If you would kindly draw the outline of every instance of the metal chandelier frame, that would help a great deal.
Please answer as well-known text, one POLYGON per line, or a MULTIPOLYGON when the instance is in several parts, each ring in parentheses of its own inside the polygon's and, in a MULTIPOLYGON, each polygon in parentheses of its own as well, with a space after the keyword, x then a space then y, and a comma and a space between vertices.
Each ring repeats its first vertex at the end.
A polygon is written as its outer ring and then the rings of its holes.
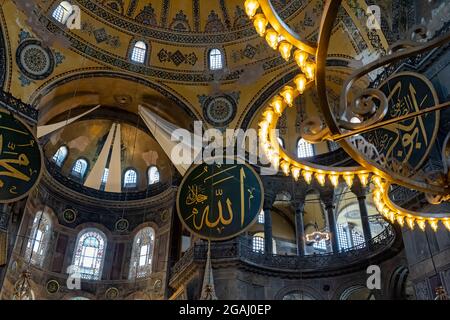
POLYGON ((424 231, 427 224, 436 232, 440 221, 450 232, 450 212, 424 213, 407 210, 396 205, 389 197, 390 185, 395 184, 434 196, 438 195, 442 202, 450 199, 450 185, 419 181, 396 172, 388 172, 382 165, 387 161, 374 150, 366 157, 361 154, 371 147, 359 134, 363 132, 439 110, 450 106, 450 102, 440 104, 399 117, 383 121, 388 109, 388 100, 381 90, 374 88, 364 89, 352 102, 349 109, 348 95, 352 86, 358 79, 383 66, 411 56, 425 52, 449 42, 450 32, 427 42, 417 42, 416 39, 425 37, 426 29, 420 25, 411 31, 411 39, 400 41, 391 46, 388 54, 354 71, 345 81, 340 96, 338 111, 351 111, 356 116, 365 116, 361 123, 353 123, 344 119, 337 119, 329 102, 326 87, 326 60, 333 27, 342 0, 325 0, 317 45, 303 39, 282 20, 269 0, 245 0, 245 11, 252 21, 257 32, 274 50, 278 50, 287 63, 291 58, 292 51, 295 60, 302 73, 293 79, 295 86, 285 85, 264 110, 259 125, 260 144, 267 157, 275 167, 279 167, 287 175, 291 174, 296 181, 302 176, 308 184, 315 177, 320 185, 325 185, 327 177, 335 188, 342 178, 350 188, 356 176, 364 187, 371 181, 374 186, 373 194, 374 202, 379 212, 392 223, 397 222, 402 226, 406 223, 412 230, 416 225, 424 231), (311 124, 310 130, 303 131, 303 136, 308 142, 335 141, 361 166, 353 167, 331 167, 315 164, 302 159, 296 159, 280 146, 276 134, 277 123, 285 108, 291 107, 295 98, 311 86, 316 86, 319 104, 326 126, 321 126, 318 122, 311 124), (379 100, 379 105, 374 109, 374 99, 379 100))

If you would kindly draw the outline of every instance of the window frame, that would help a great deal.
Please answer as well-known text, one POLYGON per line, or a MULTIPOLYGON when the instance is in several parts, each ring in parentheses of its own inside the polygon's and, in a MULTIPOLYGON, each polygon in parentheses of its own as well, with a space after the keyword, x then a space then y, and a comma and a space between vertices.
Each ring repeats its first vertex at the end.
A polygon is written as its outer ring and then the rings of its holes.
POLYGON ((147 185, 150 186, 160 183, 161 179, 161 174, 159 169, 158 166, 154 165, 151 165, 147 170, 147 185), (156 168, 158 174, 158 178, 157 181, 153 182, 151 182, 150 177, 150 172, 152 168, 156 168))
MULTIPOLYGON (((307 158, 314 157, 315 155, 315 150, 314 145, 309 143, 304 139, 301 137, 297 140, 296 148, 297 153, 296 151, 297 158, 307 158), (301 145, 303 150, 301 151, 305 152, 305 149, 308 147, 306 146, 310 146, 311 155, 301 155, 299 151, 299 146, 301 145)), ((307 151, 306 153, 308 153, 307 151)))
POLYGON ((148 43, 145 41, 141 39, 136 39, 132 41, 131 42, 129 53, 129 60, 133 63, 140 65, 146 65, 148 60, 150 47, 148 43), (136 50, 142 50, 144 51, 143 55, 141 51, 138 56, 142 56, 142 61, 140 60, 136 60, 135 58, 136 50), (140 43, 141 43, 146 47, 144 48, 143 48, 136 46, 140 43))
POLYGON ((74 11, 73 4, 68 1, 60 1, 57 6, 55 6, 52 12, 51 17, 57 22, 63 25, 67 23, 68 18, 71 16, 74 11), (56 13, 59 9, 64 10, 62 13, 61 18, 59 18, 59 14, 57 17, 56 13), (70 12, 66 10, 68 10, 65 5, 66 5, 70 6, 71 10, 70 12))
POLYGON ((50 214, 49 212, 42 210, 38 210, 33 217, 31 222, 31 226, 28 233, 29 237, 26 243, 24 256, 27 261, 34 265, 42 267, 47 255, 48 246, 50 242, 53 226, 50 214), (42 236, 38 241, 37 237, 39 231, 42 236), (37 250, 35 250, 36 244, 38 242, 37 250))
POLYGON ((87 173, 89 168, 89 162, 86 158, 82 157, 79 157, 74 161, 72 165, 70 174, 74 177, 83 181, 86 176, 87 173), (75 166, 78 161, 83 161, 86 163, 86 167, 84 171, 85 172, 80 172, 80 173, 74 170, 75 168, 75 166))
POLYGON ((126 190, 127 189, 135 189, 138 187, 139 181, 139 175, 138 171, 134 168, 133 167, 129 167, 125 169, 122 178, 123 176, 123 179, 122 188, 126 190), (135 173, 135 180, 136 178, 134 185, 127 185, 126 178, 128 172, 129 172, 132 171, 135 173))
POLYGON ((54 154, 52 158, 52 160, 55 164, 56 166, 61 167, 62 167, 67 159, 69 154, 69 150, 67 146, 65 145, 61 145, 54 154), (65 154, 63 159, 59 161, 59 153, 61 150, 65 150, 65 154), (56 160, 55 158, 56 156, 56 160))
MULTIPOLYGON (((75 270, 80 273, 82 279, 86 280, 97 281, 102 280, 103 270, 105 259, 108 240, 106 236, 102 231, 97 228, 85 228, 78 233, 77 238, 75 244, 75 248, 73 253, 72 262, 71 262, 75 270), (93 233, 99 235, 103 242, 103 246, 101 248, 101 242, 99 245, 100 248, 97 249, 96 254, 98 256, 98 251, 101 250, 102 252, 101 256, 98 270, 95 274, 91 274, 83 273, 80 269, 84 268, 89 269, 82 266, 83 258, 86 258, 83 253, 83 245, 81 243, 82 237, 89 233, 93 233), (77 257, 80 250, 79 259, 80 264, 76 264, 77 257), (91 275, 88 277, 82 275, 91 275), (81 248, 79 250, 80 244, 81 248)), ((98 257, 90 257, 93 259, 98 259, 98 257)), ((97 269, 94 267, 90 267, 95 271, 97 269)), ((83 242, 87 239, 85 238, 83 242)))
POLYGON ((128 276, 129 280, 146 278, 150 276, 153 271, 154 253, 156 238, 156 233, 154 228, 150 226, 146 226, 141 228, 140 228, 133 238, 133 242, 131 254, 130 258, 129 271, 128 276), (149 247, 146 252, 145 256, 146 264, 140 266, 140 261, 142 257, 142 249, 144 245, 149 247), (147 242, 142 239, 149 234, 150 238, 147 242))
MULTIPOLYGON (((214 47, 216 48, 211 48, 209 49, 207 54, 208 62, 208 67, 209 71, 215 72, 223 70, 225 67, 225 56, 224 51, 220 48, 214 47), (220 56, 220 67, 213 66, 213 63, 212 58, 217 56, 220 56), (213 56, 213 52, 217 50, 219 54, 214 54, 213 56)), ((214 63, 217 63, 215 60, 214 63)))

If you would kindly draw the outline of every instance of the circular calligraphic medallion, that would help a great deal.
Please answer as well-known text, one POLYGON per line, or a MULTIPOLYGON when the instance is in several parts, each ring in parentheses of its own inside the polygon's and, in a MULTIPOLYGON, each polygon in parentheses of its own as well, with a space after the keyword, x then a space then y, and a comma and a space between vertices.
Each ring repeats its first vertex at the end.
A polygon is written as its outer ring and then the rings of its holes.
POLYGON ((58 281, 54 280, 49 280, 46 285, 46 289, 48 293, 53 294, 58 292, 60 287, 58 281))
POLYGON ((256 220, 263 206, 264 196, 263 186, 260 178, 253 168, 244 163, 238 163, 232 159, 225 159, 233 164, 225 163, 221 164, 209 162, 198 165, 193 165, 186 174, 179 188, 177 198, 177 209, 179 217, 186 228, 199 237, 211 240, 225 240, 236 236, 248 229, 256 220))
POLYGON ((43 158, 41 149, 37 140, 27 125, 4 109, 0 108, 0 203, 7 203, 16 201, 21 199, 28 195, 28 194, 38 182, 42 171, 43 158))
POLYGON ((77 215, 75 210, 68 208, 69 209, 65 209, 63 213, 63 218, 65 222, 69 223, 73 223, 76 219, 77 215))
POLYGON ((116 231, 123 232, 128 230, 129 224, 128 220, 122 218, 122 219, 117 220, 115 227, 116 231))
MULTIPOLYGON (((439 119, 440 115, 439 111, 431 112, 406 120, 390 124, 363 134, 363 136, 369 144, 375 146, 379 156, 385 159, 387 169, 396 172, 403 172, 408 176, 412 176, 427 158, 435 140, 439 125, 439 119)), ((379 89, 385 94, 388 99, 388 110, 382 121, 387 120, 422 110, 439 104, 437 95, 430 81, 422 75, 410 72, 402 72, 393 76, 383 83, 379 89)))

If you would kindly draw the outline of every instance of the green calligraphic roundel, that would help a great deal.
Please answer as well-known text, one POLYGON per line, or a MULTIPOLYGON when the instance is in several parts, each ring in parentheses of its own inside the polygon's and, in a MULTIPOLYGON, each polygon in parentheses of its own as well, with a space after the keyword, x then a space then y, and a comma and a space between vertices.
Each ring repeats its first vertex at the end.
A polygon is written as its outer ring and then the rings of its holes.
MULTIPOLYGON (((376 147, 378 153, 386 159, 387 170, 399 171, 399 165, 403 170, 408 169, 411 175, 421 166, 424 160, 426 160, 435 140, 439 125, 439 111, 435 111, 410 119, 390 124, 383 127, 363 134, 365 139, 376 147)), ((388 110, 383 121, 416 112, 439 104, 436 92, 429 80, 420 74, 409 72, 401 72, 391 77, 382 84, 379 89, 385 94, 388 99, 388 110)))
POLYGON ((40 177, 42 170, 42 152, 37 140, 26 124, 12 115, 7 111, 0 108, 0 203, 7 203, 19 200, 27 195, 37 183, 40 177))
POLYGON ((262 209, 264 198, 263 186, 260 177, 249 164, 237 163, 231 159, 225 159, 222 164, 208 162, 200 165, 193 165, 186 174, 179 188, 177 198, 177 209, 179 217, 185 227, 194 234, 202 238, 212 240, 225 240, 236 236, 248 229, 256 220, 258 215, 262 209))

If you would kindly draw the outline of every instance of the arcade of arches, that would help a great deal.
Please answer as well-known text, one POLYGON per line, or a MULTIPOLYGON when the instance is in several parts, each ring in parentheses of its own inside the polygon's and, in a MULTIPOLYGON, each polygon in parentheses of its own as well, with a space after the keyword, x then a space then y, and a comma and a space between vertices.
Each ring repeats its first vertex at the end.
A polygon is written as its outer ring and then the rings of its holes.
MULTIPOLYGON (((191 232, 178 218, 176 202, 177 192, 188 167, 173 163, 171 133, 176 129, 195 131, 195 121, 201 121, 203 129, 242 129, 258 133, 268 105, 288 85, 294 88, 301 80, 295 47, 290 58, 282 49, 290 44, 281 34, 272 50, 269 40, 259 36, 261 15, 249 18, 245 0, 1 0, 0 7, 0 116, 8 112, 22 121, 33 132, 43 153, 40 179, 26 196, 14 201, 0 201, 0 299, 70 300, 135 299, 151 300, 174 299, 203 299, 207 242, 191 232), (79 275, 81 286, 74 286, 70 279, 79 275)), ((450 141, 450 109, 442 108, 408 122, 409 130, 395 122, 375 131, 376 144, 389 145, 396 138, 403 147, 390 154, 404 162, 391 176, 406 185, 392 183, 386 192, 394 204, 402 209, 441 217, 435 229, 432 216, 423 229, 419 222, 412 230, 378 209, 376 184, 357 180, 327 180, 300 178, 283 173, 283 160, 277 174, 259 176, 265 189, 262 210, 248 229, 231 239, 210 243, 214 294, 219 299, 338 300, 419 299, 445 298, 450 289, 450 197, 431 196, 422 189, 414 190, 411 185, 432 185, 449 191, 450 141), (380 287, 368 289, 366 269, 372 264, 380 267, 380 287), (407 161, 416 161, 406 174, 407 161)), ((289 105, 276 116, 277 142, 293 162, 344 172, 365 166, 365 155, 354 155, 345 139, 334 139, 335 133, 323 133, 330 120, 321 107, 324 94, 329 102, 331 118, 338 117, 343 84, 356 71, 389 54, 402 39, 406 50, 411 50, 410 29, 421 23, 428 31, 417 43, 430 42, 450 33, 450 5, 448 1, 376 0, 381 15, 379 28, 371 29, 365 23, 367 7, 376 2, 342 0, 334 20, 323 67, 316 58, 317 79, 325 68, 324 92, 320 92, 320 81, 308 83, 291 101, 282 93, 289 105)), ((439 104, 450 101, 450 41, 363 74, 349 93, 350 101, 369 87, 377 88, 389 78, 406 71, 427 79, 439 104)), ((272 9, 305 43, 318 45, 325 7, 323 0, 260 0, 272 4, 272 9)), ((3 180, 12 169, 6 158, 16 152, 6 140, 10 135, 3 126, 0 130, 0 197, 4 194, 3 180)), ((358 100, 353 109, 365 109, 355 116, 345 112, 346 133, 365 124, 372 125, 367 105, 358 100)), ((383 168, 372 170, 386 179, 391 171, 383 168)), ((250 165, 259 173, 266 163, 262 160, 250 165)), ((368 132, 355 134, 354 139, 368 137, 368 132)), ((392 109, 404 107, 400 102, 392 109)))

